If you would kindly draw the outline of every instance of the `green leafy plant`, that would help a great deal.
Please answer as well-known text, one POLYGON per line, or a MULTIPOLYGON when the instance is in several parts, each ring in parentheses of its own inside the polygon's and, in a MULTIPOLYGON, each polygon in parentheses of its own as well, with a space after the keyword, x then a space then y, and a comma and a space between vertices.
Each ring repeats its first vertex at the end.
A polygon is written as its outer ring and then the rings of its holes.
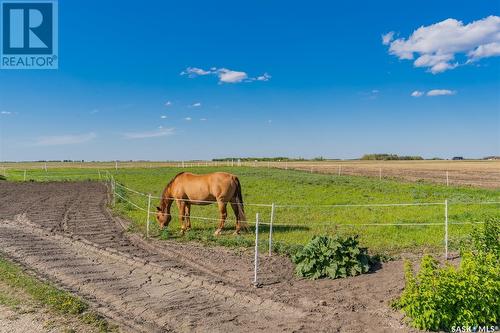
POLYGON ((484 227, 475 229, 467 243, 462 246, 462 257, 459 267, 448 264, 441 268, 437 261, 430 255, 423 256, 420 271, 415 275, 412 265, 408 262, 405 263, 406 285, 401 297, 392 304, 408 316, 412 325, 417 328, 427 330, 450 330, 454 327, 488 327, 498 325, 500 321, 500 308, 498 304, 500 297, 500 284, 499 227, 499 219, 492 219, 486 223, 484 227))
POLYGON ((474 228, 470 236, 466 240, 462 242, 461 247, 461 252, 471 252, 475 253, 486 252, 490 252, 494 254, 500 258, 500 218, 493 217, 486 220, 484 226, 479 226, 474 228))
POLYGON ((367 253, 366 248, 359 247, 358 236, 341 237, 341 236, 332 237, 326 236, 314 236, 310 242, 306 245, 291 258, 296 265, 296 273, 300 276, 315 279, 326 277, 333 279, 362 274, 367 272, 370 268, 369 264, 370 258, 367 253))

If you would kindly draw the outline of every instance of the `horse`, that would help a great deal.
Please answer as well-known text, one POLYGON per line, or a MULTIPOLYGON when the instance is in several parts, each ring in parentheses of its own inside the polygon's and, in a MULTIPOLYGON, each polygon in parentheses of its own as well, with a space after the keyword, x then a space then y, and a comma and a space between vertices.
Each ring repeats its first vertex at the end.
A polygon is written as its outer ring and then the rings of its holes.
POLYGON ((220 235, 227 217, 227 203, 230 203, 236 217, 236 229, 234 233, 239 235, 241 228, 248 230, 245 214, 240 181, 235 175, 223 172, 217 172, 199 175, 187 172, 181 172, 174 177, 166 186, 163 191, 159 207, 157 207, 156 218, 161 230, 168 226, 172 218, 170 211, 171 205, 175 201, 178 207, 181 226, 182 235, 191 228, 190 213, 191 205, 208 205, 213 203, 217 203, 219 211, 219 223, 214 235, 220 235))

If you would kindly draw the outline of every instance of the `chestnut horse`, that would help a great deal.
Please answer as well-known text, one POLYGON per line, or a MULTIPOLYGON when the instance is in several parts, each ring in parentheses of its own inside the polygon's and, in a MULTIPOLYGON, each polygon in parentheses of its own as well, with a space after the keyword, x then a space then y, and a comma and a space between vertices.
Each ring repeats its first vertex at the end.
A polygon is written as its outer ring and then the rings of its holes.
POLYGON ((167 185, 164 190, 161 198, 160 207, 157 207, 156 217, 161 229, 169 225, 172 218, 170 212, 171 205, 175 201, 178 207, 181 225, 182 234, 191 228, 190 215, 191 205, 207 205, 213 203, 217 203, 220 215, 218 227, 214 235, 220 235, 227 217, 227 203, 230 203, 236 217, 236 229, 235 234, 239 234, 242 227, 247 229, 240 183, 238 178, 230 173, 218 172, 201 175, 185 172, 181 172, 174 177, 167 185))

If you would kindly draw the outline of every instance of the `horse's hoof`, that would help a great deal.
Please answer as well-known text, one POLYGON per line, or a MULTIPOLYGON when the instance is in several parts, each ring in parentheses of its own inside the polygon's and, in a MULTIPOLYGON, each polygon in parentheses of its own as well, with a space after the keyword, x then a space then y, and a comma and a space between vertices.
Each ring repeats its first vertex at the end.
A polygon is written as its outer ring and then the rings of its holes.
POLYGON ((221 230, 219 229, 217 229, 214 233, 215 236, 220 236, 221 234, 221 230))

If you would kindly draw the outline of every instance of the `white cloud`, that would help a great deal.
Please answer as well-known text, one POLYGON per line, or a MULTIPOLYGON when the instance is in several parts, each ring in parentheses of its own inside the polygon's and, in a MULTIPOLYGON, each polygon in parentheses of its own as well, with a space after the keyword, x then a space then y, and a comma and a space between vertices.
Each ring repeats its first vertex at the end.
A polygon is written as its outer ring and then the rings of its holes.
POLYGON ((45 146, 62 145, 66 145, 79 144, 91 141, 97 137, 96 133, 91 132, 86 134, 76 135, 70 135, 48 136, 43 136, 38 138, 34 144, 36 146, 45 146))
POLYGON ((256 80, 259 81, 268 81, 273 77, 267 73, 265 73, 262 75, 257 77, 256 80))
POLYGON ((227 69, 223 68, 219 70, 218 70, 217 74, 219 78, 219 83, 238 83, 248 78, 248 77, 247 73, 239 71, 234 71, 227 69))
POLYGON ((193 119, 191 117, 190 117, 183 118, 187 121, 191 121, 193 119))
POLYGON ((206 121, 208 119, 204 118, 200 118, 200 121, 206 121))
POLYGON ((160 117, 161 119, 165 119, 168 117, 165 115, 161 115, 160 117))
POLYGON ((412 92, 411 95, 413 97, 421 97, 424 93, 424 92, 416 90, 412 92))
POLYGON ((483 58, 496 56, 500 55, 500 16, 489 16, 465 25, 464 23, 455 19, 450 18, 440 22, 427 26, 422 26, 413 32, 407 39, 403 38, 392 40, 393 35, 385 34, 382 38, 382 44, 389 45, 389 53, 396 56, 400 59, 413 60, 417 56, 414 62, 414 67, 426 67, 431 73, 436 74, 455 68, 459 65, 455 58, 456 55, 463 54, 468 58, 467 63, 483 58))
POLYGON ((385 45, 389 45, 392 40, 393 40, 394 36, 394 31, 391 31, 387 33, 382 35, 381 37, 382 39, 382 44, 385 45))
POLYGON ((469 62, 475 61, 480 59, 483 58, 496 56, 500 56, 500 42, 494 42, 487 44, 481 45, 468 53, 469 58, 469 62))
POLYGON ((11 115, 12 113, 13 112, 5 111, 0 111, 0 114, 3 115, 11 115))
POLYGON ((166 101, 164 105, 164 106, 168 107, 172 105, 172 102, 170 101, 166 101))
POLYGON ((205 70, 200 68, 193 67, 189 67, 180 73, 182 75, 186 75, 190 78, 194 78, 198 76, 211 75, 217 76, 219 80, 219 84, 226 83, 239 83, 243 82, 264 81, 268 81, 272 78, 270 74, 266 73, 256 77, 249 77, 247 73, 243 71, 232 70, 225 68, 219 68, 213 67, 209 70, 205 70))
POLYGON ((186 75, 191 78, 193 78, 197 76, 202 76, 210 74, 212 74, 212 71, 206 71, 202 69, 194 67, 189 67, 187 68, 179 74, 182 75, 186 75))
POLYGON ((433 89, 435 90, 431 90, 426 93, 427 96, 437 96, 452 95, 456 94, 456 91, 454 91, 446 89, 433 89))
POLYGON ((125 138, 130 139, 139 139, 150 138, 168 136, 172 135, 176 132, 174 128, 163 128, 161 125, 158 130, 149 131, 141 132, 133 132, 125 133, 123 134, 125 138))
POLYGON ((201 107, 202 103, 201 105, 201 102, 197 102, 193 103, 190 107, 194 107, 193 108, 197 107, 201 107))

